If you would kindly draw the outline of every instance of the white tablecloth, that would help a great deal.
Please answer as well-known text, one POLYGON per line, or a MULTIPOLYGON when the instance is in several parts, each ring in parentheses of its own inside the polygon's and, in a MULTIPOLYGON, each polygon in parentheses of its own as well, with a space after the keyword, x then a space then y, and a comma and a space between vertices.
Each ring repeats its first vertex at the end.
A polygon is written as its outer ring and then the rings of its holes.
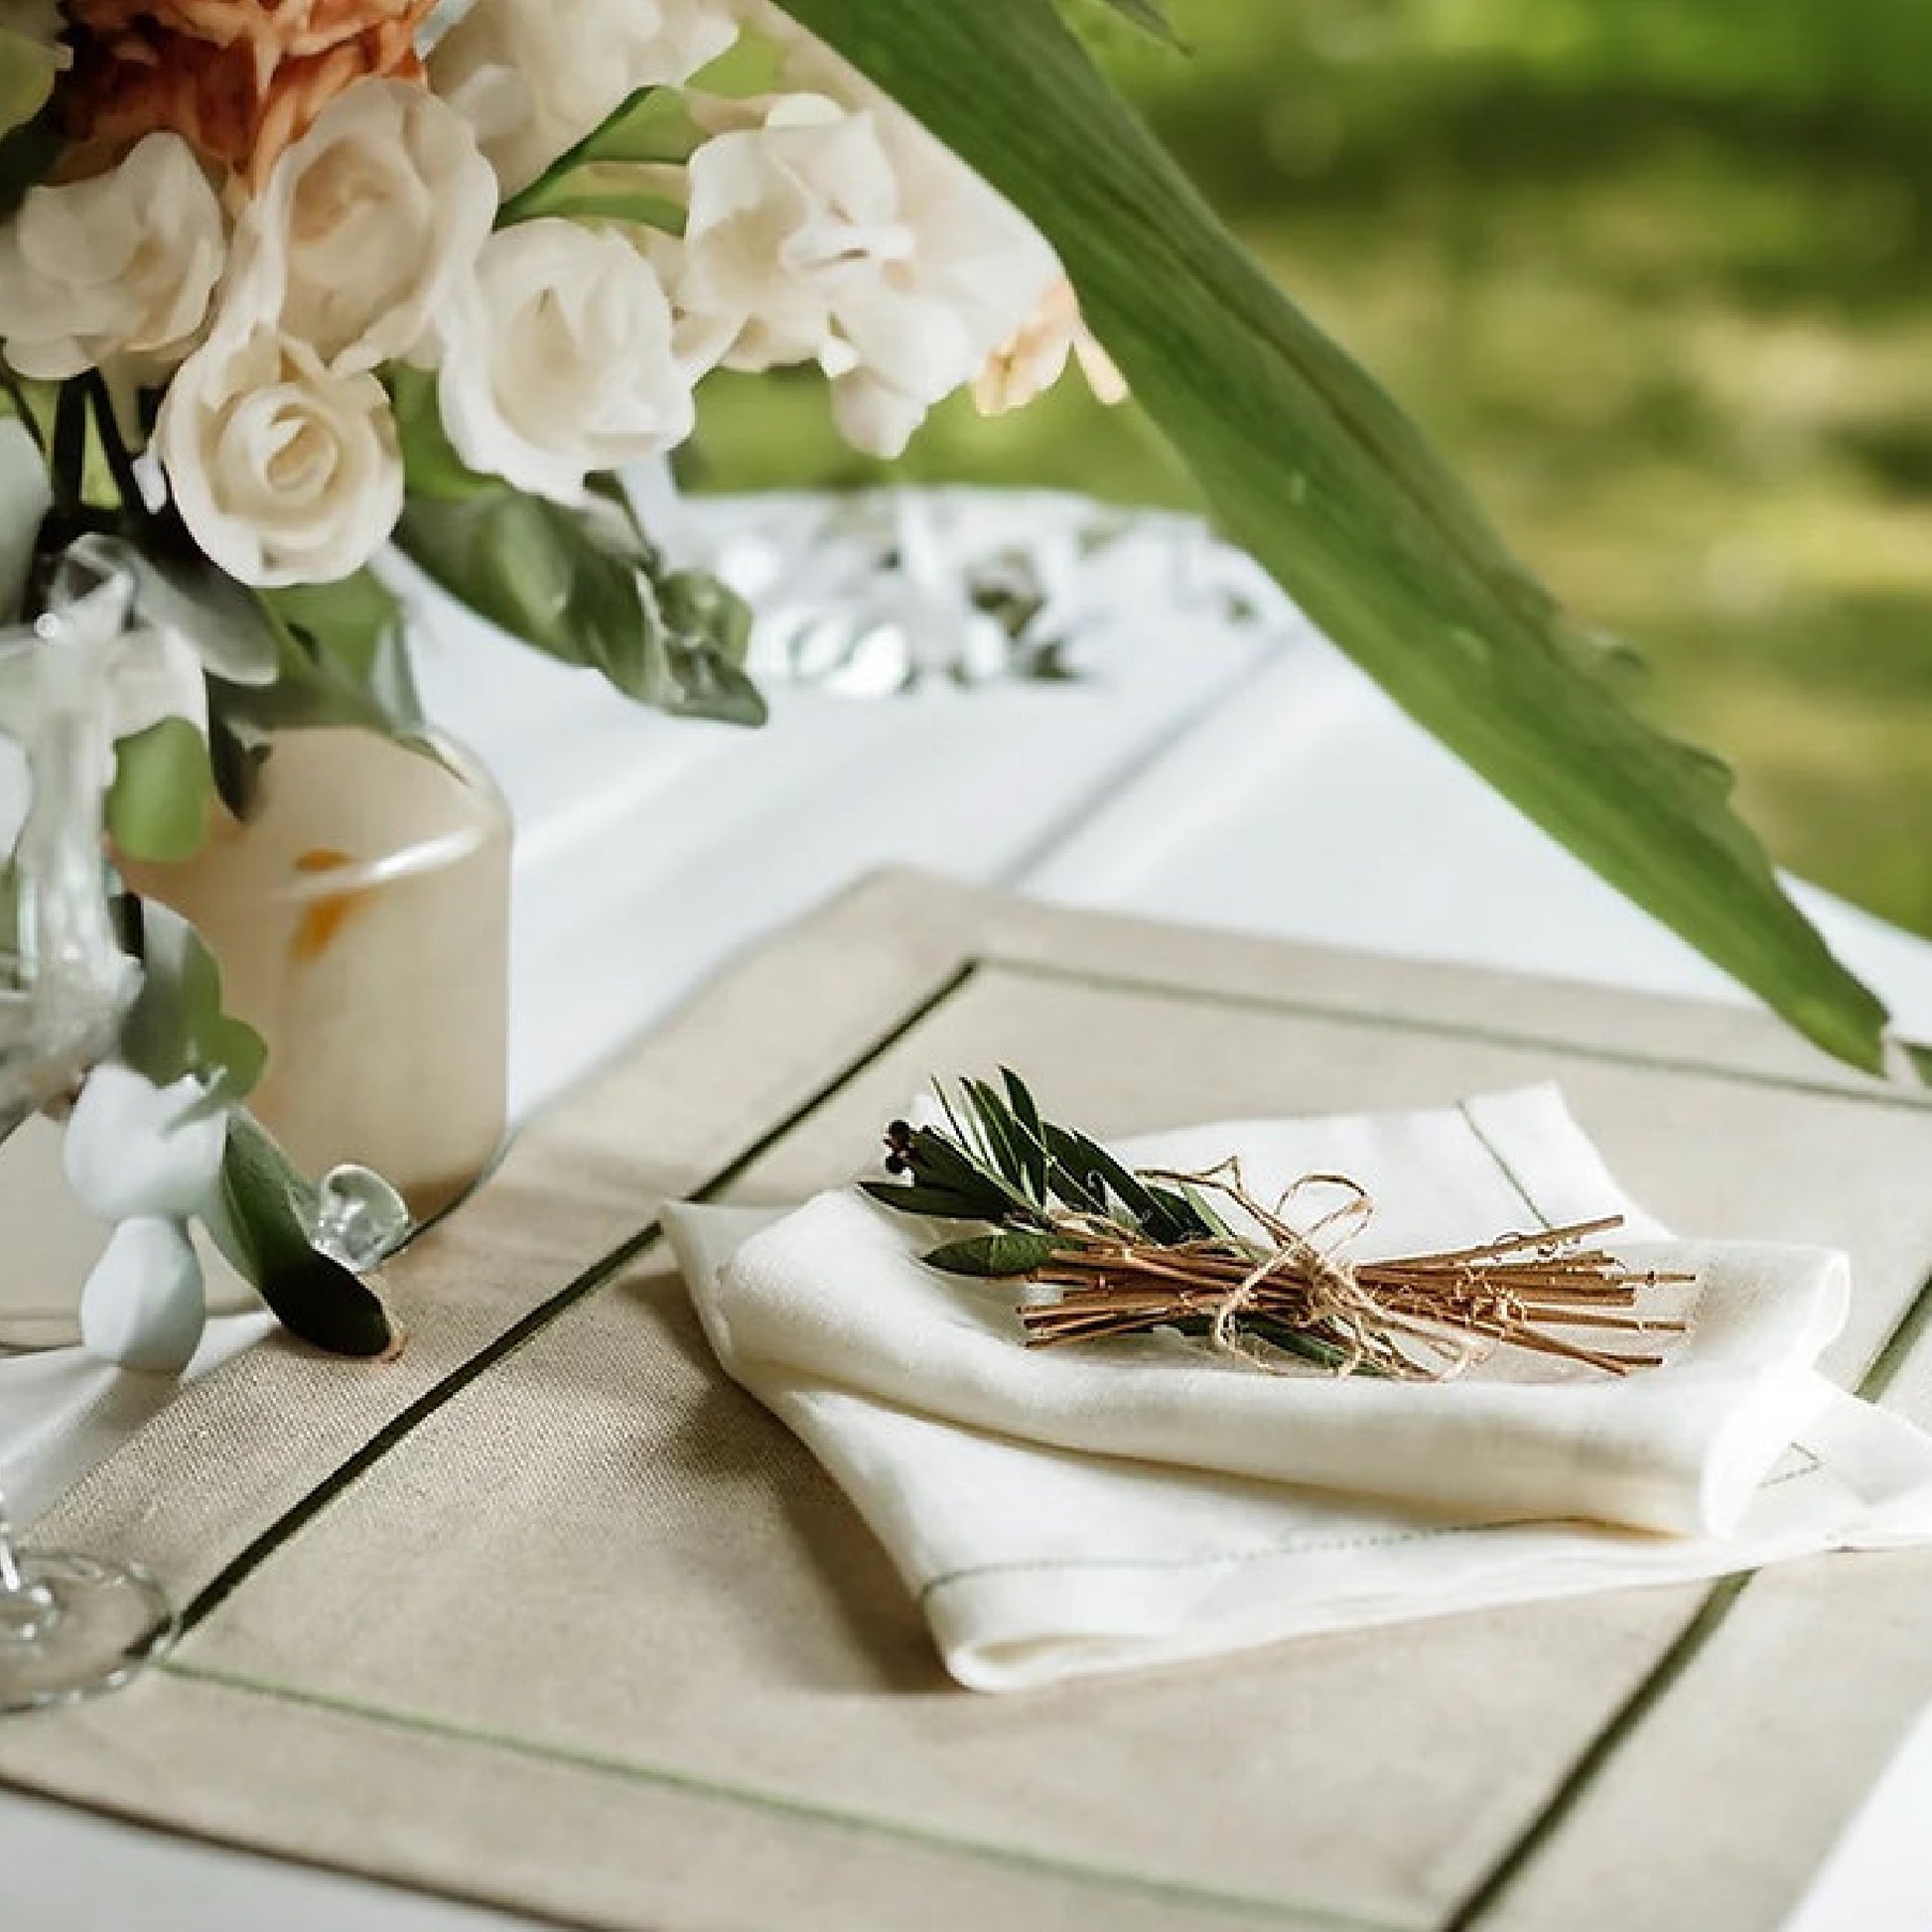
MULTIPOLYGON (((444 612, 420 666, 433 713, 481 751, 498 773, 519 820, 511 1086, 521 1112, 560 1092, 676 1004, 735 953, 877 865, 904 861, 1076 902, 1290 936, 1730 999, 1741 994, 1492 796, 1284 607, 1238 622, 1201 604, 1183 618, 1153 607, 1083 648, 1086 676, 1072 683, 929 684, 880 703, 779 690, 770 729, 753 734, 641 716, 587 675, 561 670, 444 612)), ((481 1932, 500 1916, 160 1836, 25 1798, 0 1793, 0 1918, 25 1928, 229 1932, 355 1926, 359 1932, 481 1932)), ((1932 1801, 1932 1724, 1922 1726, 1832 1861, 1789 1932, 1920 1932, 1932 1922, 1932 1865, 1916 1855, 1921 1818, 1932 1801)), ((137 1422, 151 1397, 74 1353, 0 1363, 0 1480, 29 1514, 137 1422)), ((1809 889, 1803 896, 1845 957, 1875 984, 1912 1034, 1932 1039, 1932 948, 1809 889)), ((961 525, 1051 527, 1076 512, 1051 500, 963 507, 961 525)), ((769 530, 782 509, 722 503, 702 510, 702 531, 769 530)), ((202 1365, 245 1345, 261 1328, 252 1315, 217 1324, 202 1365)), ((1186 531, 1164 518, 1148 540, 1186 547, 1186 531)))

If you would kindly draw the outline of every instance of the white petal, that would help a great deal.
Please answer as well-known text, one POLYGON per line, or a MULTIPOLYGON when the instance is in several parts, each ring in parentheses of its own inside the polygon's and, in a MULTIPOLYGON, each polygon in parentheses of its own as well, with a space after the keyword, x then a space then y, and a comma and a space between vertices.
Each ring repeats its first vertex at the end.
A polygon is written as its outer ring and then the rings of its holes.
POLYGON ((564 502, 582 501, 586 475, 656 457, 687 439, 693 425, 692 372, 675 337, 673 315, 654 260, 622 236, 542 216, 498 232, 484 247, 474 283, 449 307, 438 394, 444 428, 457 452, 472 469, 503 477, 523 489, 564 502))
POLYGON ((107 732, 112 743, 131 738, 168 719, 181 718, 194 725, 205 737, 207 729, 207 689, 199 656, 188 639, 175 630, 128 631, 116 655, 109 682, 107 732))
POLYGON ((218 199, 187 141, 173 132, 146 135, 111 168, 76 182, 33 188, 12 220, 0 226, 0 333, 17 373, 59 380, 120 361, 152 378, 181 360, 202 329, 226 256, 225 223, 218 199))
POLYGON ((205 1285, 200 1262, 182 1224, 170 1219, 138 1218, 120 1224, 81 1292, 80 1324, 84 1345, 96 1355, 130 1369, 172 1374, 184 1369, 198 1348, 206 1322, 205 1285))
POLYGON ((184 1217, 200 1213, 215 1188, 225 1148, 226 1120, 219 1112, 186 1120, 205 1095, 201 1082, 189 1077, 162 1089, 128 1067, 109 1062, 94 1069, 75 1104, 68 1128, 64 1152, 68 1179, 77 1199, 93 1216, 112 1223, 153 1216, 184 1217))
POLYGON ((230 574, 257 588, 339 581, 369 561, 386 542, 403 507, 404 472, 389 399, 374 374, 331 372, 308 345, 260 326, 234 336, 219 332, 184 363, 169 386, 158 417, 153 448, 166 472, 176 506, 204 553, 230 574))
POLYGON ((899 459, 927 414, 926 406, 917 398, 898 391, 863 372, 835 382, 832 386, 834 416, 841 433, 856 449, 887 461, 899 459))
POLYGON ((412 351, 473 264, 497 212, 496 180, 468 122, 448 102, 409 82, 376 79, 348 88, 331 100, 304 135, 285 150, 237 224, 222 323, 231 329, 247 318, 273 322, 284 334, 306 344, 338 375, 367 369, 412 351))

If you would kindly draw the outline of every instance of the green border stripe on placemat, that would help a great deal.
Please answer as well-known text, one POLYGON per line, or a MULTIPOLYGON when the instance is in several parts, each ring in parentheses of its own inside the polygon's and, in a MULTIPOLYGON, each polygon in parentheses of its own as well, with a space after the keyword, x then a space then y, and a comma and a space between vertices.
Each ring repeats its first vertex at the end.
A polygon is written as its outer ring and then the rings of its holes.
POLYGON ((464 1744, 507 1753, 729 1805, 803 1824, 849 1831, 918 1849, 1021 1871, 1230 1914, 1340 1932, 1424 1932, 1419 1922, 1371 1918, 1362 1913, 1286 1898, 1240 1892, 1149 1872, 1119 1868, 1023 1846, 1013 1846, 668 1767, 473 1727, 420 1713, 395 1710, 185 1662, 173 1656, 154 1667, 176 1678, 464 1744))
POLYGON ((1657 1054, 1463 1021, 1441 1020, 1270 994, 1235 992, 1107 973, 1045 961, 990 955, 978 963, 1021 976, 1113 991, 1127 991, 1194 1004, 1270 1012, 1345 1026, 1528 1050, 1643 1070, 1676 1073, 1918 1113, 1932 1113, 1932 1095, 1872 1080, 1864 1085, 1770 1072, 1688 1056, 1657 1054))
MULTIPOLYGON (((1471 1932, 1567 1820, 1606 1761, 1690 1668, 1761 1571, 1752 1571, 1724 1579, 1711 1591, 1661 1659, 1574 1763, 1537 1816, 1475 1886, 1442 1928, 1442 1932, 1471 1932)), ((1864 1401, 1879 1402, 1932 1322, 1932 1274, 1927 1279, 1874 1357, 1855 1392, 1864 1401)))

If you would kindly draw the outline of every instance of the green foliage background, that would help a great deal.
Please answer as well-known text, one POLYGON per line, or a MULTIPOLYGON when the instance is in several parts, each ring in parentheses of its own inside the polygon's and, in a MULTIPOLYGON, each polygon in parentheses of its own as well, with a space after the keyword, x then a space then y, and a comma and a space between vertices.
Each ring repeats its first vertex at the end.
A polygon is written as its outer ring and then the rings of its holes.
MULTIPOLYGON (((1188 59, 1098 27, 1111 66, 1197 179, 1305 307, 1372 367, 1466 472, 1517 547, 1579 613, 1647 647, 1657 714, 1738 764, 1743 807, 1782 861, 1885 914, 1932 933, 1932 7, 1915 0, 1754 0, 1750 7, 1640 0, 1173 0, 1188 59)), ((925 478, 1063 484, 1126 499, 1188 503, 1190 487, 1133 412, 1103 413, 1070 384, 1040 409, 997 425, 949 408, 915 445, 910 467, 925 478)), ((868 483, 878 474, 833 437, 817 385, 759 378, 715 383, 705 419, 699 480, 707 486, 868 483)))

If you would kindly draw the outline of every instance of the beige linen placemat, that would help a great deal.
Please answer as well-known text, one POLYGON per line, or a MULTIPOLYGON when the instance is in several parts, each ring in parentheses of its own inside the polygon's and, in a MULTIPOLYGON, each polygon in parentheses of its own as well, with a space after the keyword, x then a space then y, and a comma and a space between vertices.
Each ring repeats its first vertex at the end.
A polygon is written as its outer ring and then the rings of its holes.
POLYGON ((1179 1120, 1408 1106, 1553 1077, 1632 1193, 1687 1232, 1844 1244, 1856 1254, 1860 1296, 1830 1370, 1932 1420, 1932 1352, 1913 1347, 1932 1299, 1932 1105, 1851 1077, 1752 1015, 1055 912, 900 875, 865 886, 731 975, 612 1075, 529 1132, 483 1193, 395 1264, 390 1287, 413 1337, 399 1364, 361 1369, 268 1343, 192 1391, 60 1508, 46 1535, 149 1561, 191 1605, 175 1659, 119 1698, 0 1726, 0 1779, 185 1832, 601 1928, 709 1928, 1341 1926, 1379 1932, 1653 1926, 1755 1929, 1779 1922, 1932 1688, 1932 1560, 1916 1555, 1826 1559, 1724 1585, 1640 1591, 1305 1642, 1210 1665, 989 1700, 947 1686, 918 1615, 851 1509, 790 1436, 718 1373, 655 1234, 663 1197, 790 1201, 870 1159, 880 1124, 929 1074, 1010 1061, 1065 1116, 1118 1135, 1179 1120))

